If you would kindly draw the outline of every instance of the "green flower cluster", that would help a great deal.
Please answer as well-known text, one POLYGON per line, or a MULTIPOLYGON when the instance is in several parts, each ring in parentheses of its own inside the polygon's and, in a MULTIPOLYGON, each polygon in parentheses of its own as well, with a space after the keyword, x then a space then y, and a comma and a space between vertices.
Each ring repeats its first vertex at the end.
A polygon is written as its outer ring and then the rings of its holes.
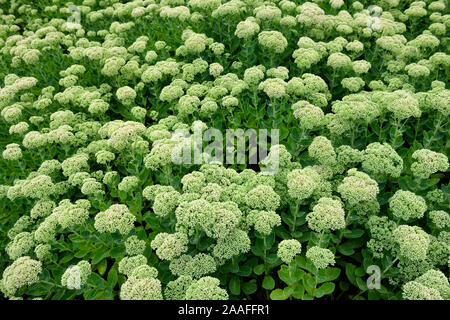
POLYGON ((430 270, 425 273, 416 279, 405 284, 402 289, 403 293, 403 298, 409 300, 445 300, 449 299, 450 291, 450 285, 448 279, 441 271, 437 270, 430 270))
POLYGON ((301 253, 301 244, 298 240, 292 239, 288 240, 284 240, 279 243, 278 248, 277 255, 284 263, 288 264, 292 261, 295 256, 301 253))
POLYGON ((64 273, 61 278, 61 285, 70 289, 74 289, 78 290, 87 283, 88 278, 91 273, 91 266, 89 262, 83 260, 73 266, 69 266, 64 273))

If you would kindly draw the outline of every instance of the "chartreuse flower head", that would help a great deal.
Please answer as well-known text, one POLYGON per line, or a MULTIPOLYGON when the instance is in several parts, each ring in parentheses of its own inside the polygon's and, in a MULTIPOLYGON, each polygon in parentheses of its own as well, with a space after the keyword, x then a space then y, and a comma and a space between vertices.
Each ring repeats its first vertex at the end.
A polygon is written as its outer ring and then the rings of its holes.
POLYGON ((260 185, 250 191, 249 191, 246 202, 249 207, 253 209, 268 210, 273 210, 277 209, 280 204, 280 196, 275 192, 271 186, 260 185))
POLYGON ((313 207, 313 211, 308 214, 306 218, 309 228, 317 232, 330 231, 339 229, 343 229, 345 226, 345 213, 341 201, 328 198, 324 197, 319 199, 318 203, 313 207))
POLYGON ((278 248, 277 255, 284 263, 289 264, 293 259, 296 255, 300 254, 301 250, 301 244, 298 240, 292 239, 288 240, 284 240, 279 243, 278 248))
POLYGON ((251 241, 248 234, 244 231, 239 229, 235 229, 226 236, 222 238, 217 239, 217 242, 212 251, 213 256, 220 261, 224 261, 230 259, 234 256, 244 253, 244 254, 250 251, 251 241))
POLYGON ((2 153, 2 155, 5 160, 16 161, 21 159, 22 157, 22 151, 19 145, 15 143, 13 143, 7 145, 5 150, 2 153))
POLYGON ((187 288, 185 298, 187 300, 228 300, 228 292, 224 289, 220 288, 220 283, 219 279, 207 276, 209 277, 204 277, 194 282, 187 288))
POLYGON ((179 276, 189 276, 193 278, 197 279, 208 274, 214 273, 217 269, 217 264, 214 258, 210 255, 203 253, 199 253, 194 256, 189 255, 185 254, 171 261, 169 265, 169 268, 172 274, 179 276))
POLYGON ((330 140, 325 137, 321 136, 316 136, 313 140, 311 144, 308 149, 308 152, 311 157, 317 160, 320 164, 327 165, 333 165, 336 161, 336 154, 330 140))
POLYGON ((400 225, 393 232, 394 241, 398 244, 398 257, 412 261, 421 261, 426 258, 430 242, 430 238, 428 234, 419 227, 416 226, 400 225))
POLYGON ((110 206, 107 210, 98 213, 95 217, 95 221, 94 226, 97 231, 102 233, 107 232, 113 232, 117 231, 123 235, 127 234, 133 227, 135 219, 136 221, 135 215, 131 214, 127 206, 122 204, 115 204, 110 206))
POLYGON ((287 178, 288 195, 297 201, 301 201, 306 199, 310 197, 318 187, 320 183, 320 177, 318 173, 310 168, 303 169, 295 169, 288 173, 287 178))
POLYGON ((323 269, 329 266, 330 265, 334 265, 335 263, 335 258, 334 254, 330 250, 325 248, 321 248, 317 246, 314 246, 307 250, 306 255, 307 258, 311 260, 313 264, 318 268, 316 269, 323 269))
POLYGON ((347 176, 343 180, 341 184, 338 186, 337 190, 341 195, 341 197, 351 205, 355 205, 362 201, 370 201, 375 200, 379 191, 378 185, 376 181, 372 179, 366 174, 354 168, 347 171, 347 176))
POLYGON ((389 200, 389 206, 392 213, 396 219, 401 219, 407 221, 422 218, 427 208, 426 202, 422 197, 415 194, 409 191, 398 190, 389 200))
POLYGON ((403 160, 397 153, 390 145, 386 143, 382 144, 376 142, 368 145, 363 152, 362 161, 362 168, 371 175, 376 176, 382 174, 389 175, 393 177, 399 177, 403 168, 403 160))
POLYGON ((148 266, 149 265, 144 264, 139 266, 138 266, 133 269, 130 275, 130 277, 135 277, 140 279, 145 278, 156 278, 158 275, 158 271, 156 268, 148 266))
POLYGON ((266 93, 269 98, 274 98, 278 99, 282 98, 286 96, 286 90, 287 84, 283 79, 275 78, 269 78, 259 84, 258 89, 262 90, 266 93))
POLYGON ((403 285, 402 290, 402 296, 404 300, 443 300, 439 293, 437 289, 430 288, 415 281, 410 281, 403 285))
POLYGON ((120 259, 118 271, 128 276, 130 276, 136 268, 147 264, 147 258, 141 254, 137 254, 139 255, 124 257, 121 261, 120 259))
POLYGON ((122 286, 120 290, 120 300, 163 300, 162 292, 161 283, 158 279, 145 277, 147 278, 130 277, 126 281, 122 286))
POLYGON ((172 234, 164 233, 160 233, 156 235, 155 239, 151 243, 151 247, 155 250, 158 257, 163 260, 171 260, 177 257, 183 253, 187 251, 188 237, 183 233, 180 232, 172 234))
POLYGON ((253 226, 255 230, 264 235, 268 235, 272 232, 274 227, 281 224, 281 217, 274 211, 264 211, 252 210, 247 217, 247 223, 252 226, 253 226))
POLYGON ((3 293, 7 296, 14 296, 19 288, 29 285, 37 282, 39 279, 39 275, 42 270, 42 262, 32 259, 28 256, 23 256, 14 261, 13 263, 4 270, 2 278, 0 284, 1 284, 0 288, 3 293))
POLYGON ((76 265, 68 267, 62 276, 61 281, 62 286, 66 287, 73 290, 78 290, 87 283, 88 278, 91 273, 91 266, 89 262, 82 260, 76 265))
POLYGON ((140 240, 137 236, 133 235, 133 236, 128 237, 125 242, 125 245, 127 254, 131 256, 136 255, 142 254, 144 251, 146 246, 146 242, 144 240, 140 240))
POLYGON ((260 27, 254 18, 250 17, 243 21, 239 22, 236 27, 235 35, 239 38, 248 39, 260 31, 260 27))
POLYGON ((313 105, 306 101, 300 101, 292 105, 293 113, 294 117, 298 119, 301 127, 307 130, 312 130, 317 128, 321 126, 324 116, 323 110, 319 107, 313 105))
POLYGON ((164 298, 167 300, 184 300, 186 296, 186 292, 190 285, 194 283, 195 281, 189 276, 181 276, 176 279, 169 282, 166 287, 164 291, 164 298))
POLYGON ((403 298, 409 300, 446 300, 450 299, 450 285, 447 277, 440 271, 431 269, 420 276, 413 281, 407 283, 402 287, 403 298))
POLYGON ((443 172, 447 171, 449 165, 447 156, 445 154, 439 153, 426 149, 415 150, 411 158, 415 160, 414 161, 411 166, 411 170, 414 176, 423 179, 427 179, 433 174, 439 171, 443 172))
POLYGON ((32 234, 28 232, 22 232, 17 234, 14 238, 6 247, 6 251, 11 259, 14 260, 26 254, 33 248, 35 243, 34 240, 33 234, 32 234))
POLYGON ((441 210, 435 210, 429 212, 428 215, 433 224, 438 228, 444 230, 450 228, 450 216, 448 212, 441 210))
POLYGON ((288 44, 286 39, 281 32, 277 31, 262 31, 258 36, 258 40, 260 44, 260 45, 277 54, 284 52, 288 44))

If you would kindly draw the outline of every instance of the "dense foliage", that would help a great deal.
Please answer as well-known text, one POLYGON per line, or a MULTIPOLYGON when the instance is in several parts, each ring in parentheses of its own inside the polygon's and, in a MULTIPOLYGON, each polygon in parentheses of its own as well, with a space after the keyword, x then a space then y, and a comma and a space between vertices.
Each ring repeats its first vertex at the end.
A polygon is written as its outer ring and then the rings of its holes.
POLYGON ((405 1, 279 0, 121 0, 0 0, 0 269, 0 297, 7 299, 426 299, 449 299, 450 230, 448 172, 450 93, 448 87, 450 64, 448 33, 450 17, 446 0, 405 1), (279 129, 279 144, 272 143, 268 157, 258 165, 209 163, 206 151, 201 164, 175 163, 172 154, 184 146, 196 145, 190 135, 172 134, 182 129, 191 132, 209 129, 279 129), (279 166, 274 175, 264 170, 276 160, 279 166))

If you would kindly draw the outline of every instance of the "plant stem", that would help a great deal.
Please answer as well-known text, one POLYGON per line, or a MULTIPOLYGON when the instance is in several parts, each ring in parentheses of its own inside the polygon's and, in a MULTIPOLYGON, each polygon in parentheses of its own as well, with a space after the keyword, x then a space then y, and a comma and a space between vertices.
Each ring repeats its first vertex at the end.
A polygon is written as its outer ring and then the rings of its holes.
POLYGON ((442 118, 442 114, 439 114, 438 123, 433 131, 433 133, 431 137, 424 146, 425 149, 428 149, 432 142, 436 134, 441 127, 442 118))
POLYGON ((61 288, 63 288, 62 286, 55 283, 49 282, 50 281, 40 280, 39 282, 47 284, 53 286, 61 288))
POLYGON ((293 235, 295 231, 296 227, 296 221, 298 213, 299 205, 298 201, 297 203, 296 201, 295 207, 293 221, 292 229, 291 231, 291 235, 293 235))

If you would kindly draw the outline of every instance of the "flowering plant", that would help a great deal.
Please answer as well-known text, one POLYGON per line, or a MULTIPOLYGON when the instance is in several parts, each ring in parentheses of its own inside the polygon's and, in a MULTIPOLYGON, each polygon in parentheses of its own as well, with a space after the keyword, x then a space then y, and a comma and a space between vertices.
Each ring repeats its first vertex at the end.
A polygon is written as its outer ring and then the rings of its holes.
MULTIPOLYGON (((202 299, 449 299, 450 231, 448 169, 450 99, 448 33, 450 22, 446 0, 411 1, 275 0, 92 0, 0 1, 0 299, 121 299, 125 300, 202 299), (239 129, 278 131, 277 139, 270 139, 258 163, 217 161, 198 134, 239 129), (187 164, 180 155, 183 150, 200 150, 200 156, 187 164)), ((246 136, 242 140, 249 157, 256 151, 245 146, 246 136)))

